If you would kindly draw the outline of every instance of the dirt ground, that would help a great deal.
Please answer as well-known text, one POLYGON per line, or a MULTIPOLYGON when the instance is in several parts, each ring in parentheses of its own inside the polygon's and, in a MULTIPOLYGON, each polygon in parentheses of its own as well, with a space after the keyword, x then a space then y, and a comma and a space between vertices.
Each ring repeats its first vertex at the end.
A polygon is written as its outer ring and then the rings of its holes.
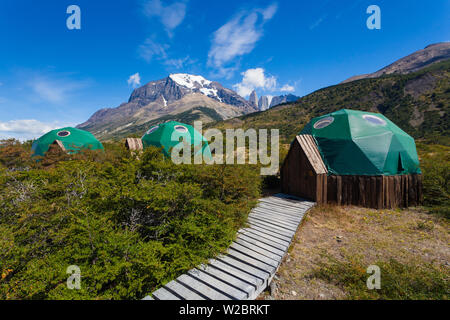
MULTIPOLYGON (((350 299, 348 289, 340 283, 329 279, 318 278, 314 271, 325 266, 330 260, 346 262, 356 257, 362 261, 362 265, 371 265, 381 261, 388 261, 393 258, 402 264, 417 265, 431 264, 444 269, 445 276, 449 274, 450 251, 449 220, 428 214, 423 209, 415 208, 404 210, 376 210, 353 207, 343 207, 325 206, 312 209, 299 228, 295 236, 294 240, 269 289, 261 295, 259 299, 293 300, 298 299, 350 299)), ((333 275, 333 270, 328 270, 329 274, 333 275)), ((362 269, 363 274, 367 271, 362 269)))

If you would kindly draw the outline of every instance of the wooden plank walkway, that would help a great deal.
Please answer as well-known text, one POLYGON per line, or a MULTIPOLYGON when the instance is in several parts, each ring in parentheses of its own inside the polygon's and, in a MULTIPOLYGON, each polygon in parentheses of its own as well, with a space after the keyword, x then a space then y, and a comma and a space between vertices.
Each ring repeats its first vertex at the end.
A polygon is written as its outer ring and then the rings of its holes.
POLYGON ((249 215, 247 228, 239 230, 236 240, 230 246, 227 253, 209 261, 208 265, 202 265, 192 270, 172 281, 143 299, 146 300, 254 300, 269 285, 290 245, 291 241, 306 212, 316 203, 282 194, 260 199, 258 206, 249 215))

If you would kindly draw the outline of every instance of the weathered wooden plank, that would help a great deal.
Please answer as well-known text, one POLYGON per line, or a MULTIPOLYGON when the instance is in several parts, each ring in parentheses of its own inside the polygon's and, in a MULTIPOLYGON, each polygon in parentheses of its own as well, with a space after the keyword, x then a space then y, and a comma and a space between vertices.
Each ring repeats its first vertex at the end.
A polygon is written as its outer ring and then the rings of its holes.
POLYGON ((214 259, 209 261, 209 266, 218 270, 229 274, 249 284, 255 288, 255 290, 263 284, 265 278, 260 278, 257 276, 240 269, 238 267, 227 264, 219 260, 214 259))
POLYGON ((230 248, 236 248, 238 249, 243 247, 249 250, 254 252, 271 259, 277 262, 279 261, 280 257, 279 255, 265 249, 257 246, 251 243, 241 240, 236 240, 239 242, 233 242, 230 248))
POLYGON ((261 219, 268 222, 272 222, 276 225, 286 228, 290 229, 294 232, 297 228, 299 224, 288 220, 287 220, 268 214, 257 212, 253 212, 250 216, 253 218, 257 219, 261 219))
POLYGON ((302 209, 288 210, 286 209, 273 206, 264 205, 260 204, 255 210, 263 210, 271 213, 284 215, 284 216, 292 218, 298 218, 299 215, 307 210, 308 209, 302 209))
POLYGON ((274 232, 271 229, 263 228, 259 226, 250 224, 250 227, 245 229, 245 230, 247 229, 256 230, 265 234, 267 234, 273 237, 281 240, 290 242, 292 238, 292 236, 284 235, 274 232))
POLYGON ((198 269, 210 275, 222 280, 228 284, 244 292, 247 295, 242 299, 249 299, 255 292, 257 286, 253 285, 248 282, 243 280, 236 276, 209 265, 201 265, 198 269))
POLYGON ((176 294, 180 295, 183 299, 188 300, 206 300, 206 298, 189 289, 181 284, 174 280, 165 285, 164 288, 176 293, 176 294))
POLYGON ((270 212, 266 210, 262 210, 258 208, 258 209, 253 210, 253 212, 249 215, 258 215, 256 214, 264 215, 287 222, 293 224, 298 225, 299 223, 302 219, 302 215, 300 215, 296 217, 289 217, 278 213, 270 212))
POLYGON ((169 291, 163 287, 159 289, 152 294, 154 298, 158 299, 159 300, 181 300, 181 297, 178 296, 169 291))
POLYGON ((292 205, 289 203, 282 200, 282 201, 264 199, 260 199, 258 203, 270 206, 275 206, 281 209, 293 210, 302 209, 307 209, 311 207, 315 203, 304 202, 298 205, 292 205))
POLYGON ((312 204, 315 202, 306 202, 306 201, 301 203, 287 200, 276 197, 270 197, 266 198, 259 199, 260 203, 261 202, 267 203, 280 205, 285 206, 289 208, 302 208, 310 204, 311 203, 312 204))
POLYGON ((228 253, 231 254, 236 251, 242 254, 244 254, 250 257, 258 260, 274 267, 278 267, 279 263, 279 257, 273 258, 268 257, 256 251, 252 250, 237 243, 233 243, 230 247, 228 253))
POLYGON ((245 255, 231 249, 230 248, 227 256, 236 260, 242 262, 259 269, 262 271, 266 271, 268 274, 272 274, 276 271, 276 267, 269 265, 258 260, 245 255))
POLYGON ((293 225, 290 225, 279 220, 273 218, 263 217, 256 215, 249 215, 249 219, 250 218, 254 220, 258 220, 269 223, 273 226, 277 226, 277 227, 295 232, 297 228, 293 225))
POLYGON ((240 270, 257 277, 263 281, 263 282, 262 286, 267 280, 270 274, 269 272, 263 271, 248 264, 237 260, 232 258, 228 256, 221 256, 216 260, 218 260, 227 264, 231 266, 233 266, 240 269, 240 270))
POLYGON ((204 283, 209 286, 222 293, 225 294, 231 298, 237 300, 243 300, 247 298, 247 293, 241 290, 234 287, 222 280, 220 280, 202 271, 197 269, 192 270, 188 271, 188 275, 197 280, 204 283))
POLYGON ((292 212, 282 211, 282 209, 277 210, 263 206, 260 206, 256 208, 251 212, 262 212, 274 215, 275 216, 283 217, 294 221, 297 222, 301 219, 301 215, 307 210, 299 210, 292 212))
POLYGON ((305 211, 309 209, 310 208, 304 207, 306 208, 297 208, 291 209, 283 207, 278 205, 274 205, 265 203, 259 203, 259 204, 256 209, 262 209, 275 212, 280 213, 291 216, 296 216, 300 213, 305 211))
POLYGON ((259 199, 259 203, 263 203, 263 204, 279 206, 283 208, 292 209, 299 209, 304 208, 312 204, 314 204, 314 202, 307 201, 303 201, 295 203, 290 202, 284 199, 276 198, 261 198, 263 199, 259 199))
POLYGON ((250 217, 248 218, 248 222, 250 226, 254 225, 259 226, 272 231, 291 238, 294 234, 294 232, 290 230, 284 228, 280 228, 269 223, 254 219, 250 217))
POLYGON ((247 233, 252 234, 255 236, 263 238, 275 243, 277 243, 281 245, 287 247, 285 248, 289 247, 290 243, 288 240, 283 240, 273 236, 270 234, 262 232, 261 231, 254 228, 249 228, 245 229, 242 229, 238 232, 245 234, 247 233))
POLYGON ((188 275, 184 274, 177 278, 177 283, 178 282, 189 288, 193 291, 204 296, 205 296, 209 299, 214 300, 233 300, 231 297, 209 286, 205 283, 188 275))
POLYGON ((263 241, 265 240, 261 238, 251 237, 247 235, 249 234, 239 234, 235 242, 240 243, 240 241, 243 241, 254 245, 262 248, 277 255, 282 257, 284 255, 285 251, 282 246, 276 244, 270 243, 269 242, 271 241, 263 241))

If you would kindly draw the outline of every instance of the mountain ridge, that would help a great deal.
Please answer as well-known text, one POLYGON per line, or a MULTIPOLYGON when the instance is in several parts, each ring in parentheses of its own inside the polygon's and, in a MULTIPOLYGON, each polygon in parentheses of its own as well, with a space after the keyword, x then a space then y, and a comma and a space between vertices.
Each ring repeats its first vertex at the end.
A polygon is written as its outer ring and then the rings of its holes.
POLYGON ((450 42, 441 42, 426 46, 424 49, 415 52, 405 57, 399 59, 387 66, 373 73, 371 73, 354 76, 340 83, 346 83, 363 79, 380 77, 384 75, 397 74, 405 74, 418 71, 421 69, 431 65, 445 60, 450 59, 450 42))
POLYGON ((115 108, 104 108, 97 111, 85 122, 76 127, 90 131, 101 139, 109 139, 123 136, 134 130, 132 126, 139 126, 165 116, 173 116, 179 113, 184 113, 191 109, 197 108, 197 112, 205 113, 198 118, 208 121, 218 120, 210 118, 208 114, 217 114, 223 119, 227 119, 257 111, 258 107, 251 104, 235 92, 224 87, 218 82, 207 80, 201 76, 178 73, 159 80, 152 81, 134 90, 129 97, 128 101, 115 108), (211 108, 212 113, 204 111, 211 108))

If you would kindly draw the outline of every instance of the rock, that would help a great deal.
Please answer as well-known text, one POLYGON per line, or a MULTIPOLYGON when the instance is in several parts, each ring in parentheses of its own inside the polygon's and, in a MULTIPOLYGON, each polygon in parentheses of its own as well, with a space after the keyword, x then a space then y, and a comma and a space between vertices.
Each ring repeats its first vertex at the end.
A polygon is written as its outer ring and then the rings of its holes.
POLYGON ((269 102, 269 98, 266 96, 261 96, 258 103, 258 107, 260 111, 264 111, 268 109, 269 109, 270 104, 269 102))
POLYGON ((273 281, 272 281, 269 286, 268 289, 268 293, 269 291, 270 296, 274 297, 277 294, 278 290, 277 284, 273 281))
POLYGON ((255 90, 254 89, 249 98, 249 103, 254 106, 257 107, 258 105, 258 98, 255 90))
POLYGON ((294 102, 301 98, 298 98, 300 97, 291 94, 285 95, 273 97, 272 102, 271 100, 270 108, 271 108, 284 103, 294 102))
POLYGON ((297 292, 295 291, 291 291, 291 293, 293 296, 297 296, 297 292))

